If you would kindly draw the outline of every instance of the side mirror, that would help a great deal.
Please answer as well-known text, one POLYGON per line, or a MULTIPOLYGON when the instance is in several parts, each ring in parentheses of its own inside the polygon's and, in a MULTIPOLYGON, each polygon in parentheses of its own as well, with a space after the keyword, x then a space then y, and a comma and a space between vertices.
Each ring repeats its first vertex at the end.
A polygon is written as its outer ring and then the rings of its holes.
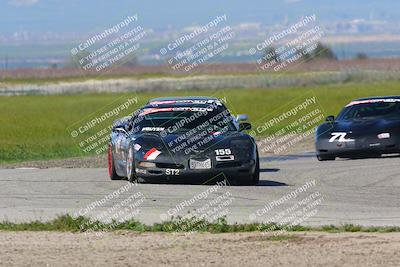
POLYGON ((243 121, 249 120, 248 119, 248 115, 246 114, 240 114, 238 115, 237 115, 236 119, 238 122, 243 121))
POLYGON ((326 120, 328 122, 334 122, 335 121, 335 117, 331 115, 327 117, 326 120))
POLYGON ((124 125, 117 125, 113 127, 112 130, 112 131, 117 132, 121 132, 127 135, 128 135, 128 133, 125 128, 124 125))
POLYGON ((239 126, 239 131, 249 130, 253 127, 252 126, 251 124, 247 122, 242 122, 244 123, 240 123, 239 126))

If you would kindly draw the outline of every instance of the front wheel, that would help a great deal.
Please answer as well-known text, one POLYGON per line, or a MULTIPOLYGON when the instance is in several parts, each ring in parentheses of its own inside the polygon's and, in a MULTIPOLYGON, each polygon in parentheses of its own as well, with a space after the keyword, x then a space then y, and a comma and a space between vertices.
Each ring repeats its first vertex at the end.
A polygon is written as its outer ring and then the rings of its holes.
POLYGON ((245 180, 241 180, 237 182, 238 185, 247 186, 254 186, 258 184, 260 179, 260 165, 258 153, 257 154, 256 163, 254 173, 249 177, 245 180))
POLYGON ((132 146, 130 146, 128 152, 126 162, 126 170, 128 181, 134 183, 137 179, 135 171, 135 165, 134 154, 134 150, 132 146))
POLYGON ((253 173, 252 185, 257 185, 259 183, 260 177, 260 165, 258 153, 257 151, 256 165, 254 175, 253 173))

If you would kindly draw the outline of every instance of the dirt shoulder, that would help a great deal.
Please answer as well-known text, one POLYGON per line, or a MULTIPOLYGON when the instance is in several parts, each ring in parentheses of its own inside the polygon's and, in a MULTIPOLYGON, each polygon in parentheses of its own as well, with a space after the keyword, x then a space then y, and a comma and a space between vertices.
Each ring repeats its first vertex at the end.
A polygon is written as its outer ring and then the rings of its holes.
POLYGON ((17 163, 8 163, 0 164, 0 168, 38 168, 42 169, 47 168, 107 168, 107 155, 99 155, 97 156, 81 157, 69 158, 65 159, 47 160, 30 161, 17 163))
POLYGON ((139 233, 122 231, 105 233, 100 238, 94 233, 28 232, 0 232, 0 265, 5 266, 157 266, 165 265, 172 266, 400 266, 400 233, 341 233, 337 234, 323 233, 289 233, 277 238, 271 237, 271 233, 264 235, 260 233, 231 233, 217 234, 197 233, 188 235, 182 234, 156 233, 139 233))

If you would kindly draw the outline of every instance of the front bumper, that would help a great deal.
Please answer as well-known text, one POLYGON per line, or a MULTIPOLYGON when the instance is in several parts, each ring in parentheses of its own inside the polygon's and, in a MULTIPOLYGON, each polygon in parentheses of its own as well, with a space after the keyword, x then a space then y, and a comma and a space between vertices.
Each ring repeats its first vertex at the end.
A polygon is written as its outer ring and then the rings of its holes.
POLYGON ((354 138, 354 141, 348 142, 329 142, 329 138, 321 138, 317 140, 316 145, 316 151, 317 155, 327 155, 339 157, 348 157, 369 154, 375 155, 380 154, 387 154, 400 153, 400 144, 398 138, 379 139, 375 137, 360 137, 358 138, 354 138))
MULTIPOLYGON (((224 180, 237 180, 250 179, 254 173, 256 167, 255 160, 251 160, 248 162, 236 162, 234 161, 221 163, 213 161, 211 169, 190 169, 188 164, 180 164, 170 163, 170 166, 164 162, 157 164, 163 165, 163 167, 153 167, 147 168, 141 167, 136 167, 136 176, 145 180, 146 181, 160 181, 183 182, 181 183, 190 182, 214 182, 224 180)), ((138 166, 138 161, 136 165, 138 166)))

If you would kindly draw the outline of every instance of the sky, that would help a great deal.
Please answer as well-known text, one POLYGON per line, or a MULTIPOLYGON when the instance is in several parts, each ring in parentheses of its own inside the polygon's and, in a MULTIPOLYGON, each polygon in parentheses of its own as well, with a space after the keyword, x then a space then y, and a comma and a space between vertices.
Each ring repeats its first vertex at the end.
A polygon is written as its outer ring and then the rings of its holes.
POLYGON ((200 1, 180 0, 129 1, 125 0, 28 0, 0 0, 0 33, 8 34, 17 31, 71 33, 77 33, 94 32, 119 22, 128 15, 138 14, 140 21, 145 28, 164 29, 168 27, 177 28, 193 25, 199 25, 205 23, 217 15, 227 14, 229 21, 233 24, 255 22, 270 25, 283 22, 286 17, 289 21, 296 21, 302 16, 316 13, 320 20, 327 22, 335 20, 368 19, 372 18, 381 20, 400 21, 400 1, 390 0, 266 0, 252 0, 248 1, 234 0, 204 0, 200 1))

